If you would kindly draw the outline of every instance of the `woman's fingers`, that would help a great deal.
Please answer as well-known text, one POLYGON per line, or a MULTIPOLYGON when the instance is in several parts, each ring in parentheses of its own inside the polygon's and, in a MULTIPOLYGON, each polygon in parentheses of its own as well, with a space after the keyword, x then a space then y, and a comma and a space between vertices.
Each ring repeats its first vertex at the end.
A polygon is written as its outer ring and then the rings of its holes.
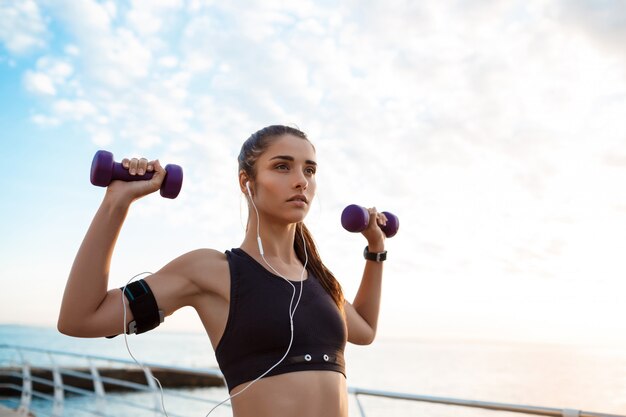
POLYGON ((161 166, 159 160, 155 160, 148 163, 147 168, 149 172, 155 171, 154 172, 154 177, 153 175, 152 179, 154 182, 158 182, 159 186, 160 186, 166 173, 165 169, 161 166))
POLYGON ((386 225, 388 220, 388 219, 384 213, 382 212, 377 214, 378 220, 378 224, 382 226, 386 225))
POLYGON ((387 222, 388 220, 384 213, 380 212, 377 211, 376 207, 373 207, 368 209, 369 214, 370 218, 370 225, 374 223, 375 222, 380 226, 384 226, 387 222))
POLYGON ((368 248, 375 250, 381 249, 384 247, 384 243, 385 236, 381 228, 381 227, 385 225, 387 221, 387 217, 383 213, 379 213, 375 207, 367 208, 369 215, 369 223, 366 229, 361 232, 368 241, 368 248))
POLYGON ((122 166, 129 170, 130 175, 143 175, 147 172, 151 172, 154 171, 154 161, 149 161, 145 158, 133 158, 132 159, 124 158, 122 161, 122 166))
POLYGON ((143 192, 152 192, 157 190, 160 188, 165 176, 166 172, 164 168, 162 168, 158 160, 150 161, 143 157, 141 158, 123 158, 122 163, 123 167, 129 170, 130 175, 136 175, 140 176, 150 172, 154 173, 151 178, 145 180, 148 185, 149 183, 149 188, 142 188, 143 192))
POLYGON ((140 158, 138 161, 137 171, 137 175, 144 175, 146 171, 148 162, 149 161, 145 158, 140 158))

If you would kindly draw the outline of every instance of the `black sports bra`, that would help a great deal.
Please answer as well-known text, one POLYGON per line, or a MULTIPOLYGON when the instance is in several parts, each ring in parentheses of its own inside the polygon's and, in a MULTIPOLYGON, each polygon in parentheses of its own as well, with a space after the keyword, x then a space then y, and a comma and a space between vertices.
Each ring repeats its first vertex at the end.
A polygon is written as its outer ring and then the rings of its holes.
MULTIPOLYGON (((253 258, 241 249, 237 248, 226 252, 229 265, 231 280, 229 316, 224 333, 216 349, 216 358, 227 383, 229 391, 240 384, 256 379, 280 360, 286 352, 291 336, 289 316, 289 306, 294 289, 282 278, 268 271, 253 258)), ((286 359, 265 376, 308 370, 326 370, 340 372, 345 376, 344 350, 347 340, 347 329, 342 315, 333 300, 309 270, 308 278, 303 281, 302 297, 294 316, 294 339, 286 359)), ((300 282, 291 281, 296 287, 295 305, 300 289, 300 282)))

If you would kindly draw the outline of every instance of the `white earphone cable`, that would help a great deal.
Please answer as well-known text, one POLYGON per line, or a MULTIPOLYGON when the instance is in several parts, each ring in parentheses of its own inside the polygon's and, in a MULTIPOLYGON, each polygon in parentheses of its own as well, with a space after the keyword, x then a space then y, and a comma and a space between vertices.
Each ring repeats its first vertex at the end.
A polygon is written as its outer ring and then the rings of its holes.
POLYGON ((254 384, 265 376, 285 360, 292 346, 294 337, 294 331, 293 318, 300 302, 303 290, 304 273, 306 272, 306 267, 308 263, 308 254, 306 248, 306 243, 302 229, 301 230, 301 235, 303 243, 305 259, 304 265, 300 277, 300 289, 298 298, 294 307, 293 304, 296 292, 296 288, 291 281, 290 281, 277 271, 265 258, 260 235, 260 219, 258 210, 252 199, 249 188, 246 183, 250 197, 250 200, 255 210, 257 217, 257 240, 261 256, 264 261, 273 272, 278 276, 282 278, 293 288, 293 292, 289 307, 289 313, 291 334, 289 344, 284 354, 279 361, 272 365, 269 369, 252 381, 247 384, 242 390, 231 396, 230 396, 212 408, 205 417, 208 417, 213 411, 226 402, 241 394, 254 384))
POLYGON ((164 394, 163 389, 161 383, 158 378, 154 377, 151 373, 147 372, 145 366, 135 358, 130 349, 128 342, 126 326, 127 326, 127 311, 126 304, 124 301, 124 294, 127 286, 136 278, 142 275, 151 275, 151 272, 143 272, 134 276, 126 283, 122 289, 121 297, 123 308, 123 333, 125 345, 128 352, 131 357, 139 367, 143 370, 146 375, 150 375, 157 383, 160 391, 161 401, 161 405, 164 413, 166 417, 169 417, 164 404, 164 394))
MULTIPOLYGON (((289 306, 289 314, 291 335, 289 344, 283 356, 265 372, 249 383, 240 391, 217 404, 204 416, 207 417, 216 409, 223 404, 247 390, 251 386, 265 376, 285 360, 291 349, 294 338, 294 326, 293 319, 298 306, 302 297, 304 276, 308 262, 308 256, 306 243, 303 231, 301 227, 301 236, 303 244, 305 260, 300 277, 300 288, 297 300, 294 306, 295 295, 297 291, 295 285, 276 270, 265 258, 260 235, 260 219, 258 210, 250 194, 250 200, 255 210, 257 217, 257 240, 262 259, 273 272, 284 280, 292 287, 293 291, 289 306)), ((142 275, 151 275, 151 272, 143 272, 132 277, 124 286, 121 293, 121 298, 123 309, 123 335, 126 348, 129 354, 136 364, 147 374, 149 374, 143 364, 135 358, 130 349, 127 336, 127 308, 124 299, 124 295, 126 288, 133 280, 142 275)), ((158 378, 151 376, 157 382, 160 392, 162 409, 165 416, 169 417, 164 404, 164 392, 161 383, 158 378)), ((249 194, 251 193, 248 187, 249 194)))

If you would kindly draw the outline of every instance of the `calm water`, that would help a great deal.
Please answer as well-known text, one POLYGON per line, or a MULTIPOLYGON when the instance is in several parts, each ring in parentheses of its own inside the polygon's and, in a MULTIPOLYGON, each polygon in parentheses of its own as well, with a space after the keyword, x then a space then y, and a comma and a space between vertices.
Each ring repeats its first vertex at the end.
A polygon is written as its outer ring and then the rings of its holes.
MULTIPOLYGON (((562 408, 569 408, 626 415, 626 350, 624 346, 576 346, 453 341, 379 339, 369 347, 349 346, 346 355, 348 370, 348 384, 354 386, 427 395, 562 408)), ((207 338, 200 334, 154 332, 128 338, 132 351, 142 361, 203 368, 216 367, 215 358, 207 338)), ((0 344, 4 343, 108 356, 129 359, 121 336, 114 339, 78 339, 62 336, 53 329, 18 326, 0 325, 0 344)), ((362 399, 370 416, 406 416, 411 415, 448 416, 452 410, 456 416, 484 416, 486 412, 439 405, 421 405, 377 399, 362 399)), ((166 403, 168 409, 185 410, 204 416, 208 411, 205 405, 194 406, 171 399, 166 403)), ((223 399, 226 391, 219 388, 195 391, 208 398, 223 399)), ((229 416, 228 408, 211 416, 229 416)), ((355 404, 351 404, 351 415, 358 415, 355 404)), ((511 415, 507 413, 488 412, 490 416, 511 415)), ((0 349, 0 362, 6 358, 6 352, 0 349)))

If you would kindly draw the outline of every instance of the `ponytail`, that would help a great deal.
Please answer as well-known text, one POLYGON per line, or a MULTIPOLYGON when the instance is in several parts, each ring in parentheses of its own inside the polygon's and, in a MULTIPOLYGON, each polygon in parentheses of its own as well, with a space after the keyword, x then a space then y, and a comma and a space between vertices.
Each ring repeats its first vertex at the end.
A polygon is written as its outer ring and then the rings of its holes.
POLYGON ((307 267, 318 279, 324 289, 331 297, 340 310, 343 311, 344 305, 344 295, 340 284, 330 270, 324 265, 318 252, 314 241, 310 232, 303 222, 299 222, 296 226, 296 235, 294 241, 294 249, 300 261, 304 264, 307 257, 308 257, 307 267), (307 256, 305 256, 305 251, 304 244, 306 244, 306 252, 307 256))

